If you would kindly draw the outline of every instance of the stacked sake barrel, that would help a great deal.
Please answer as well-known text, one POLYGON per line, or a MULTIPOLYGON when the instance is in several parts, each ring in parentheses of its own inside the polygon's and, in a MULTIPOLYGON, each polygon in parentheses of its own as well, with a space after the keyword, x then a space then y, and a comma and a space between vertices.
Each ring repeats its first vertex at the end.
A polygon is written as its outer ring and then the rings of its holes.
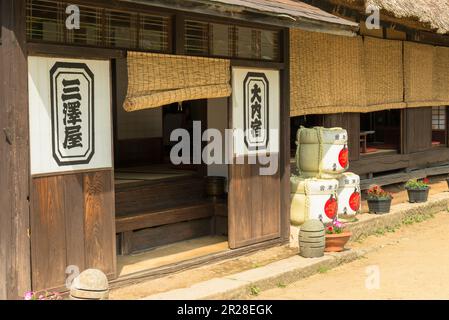
POLYGON ((325 223, 332 221, 340 214, 351 215, 356 214, 360 209, 360 179, 357 175, 345 171, 349 168, 348 150, 347 145, 348 139, 347 130, 340 128, 325 128, 321 127, 307 128, 301 127, 297 133, 297 142, 296 163, 300 175, 291 177, 291 221, 292 225, 298 226, 311 219, 318 219, 325 223))

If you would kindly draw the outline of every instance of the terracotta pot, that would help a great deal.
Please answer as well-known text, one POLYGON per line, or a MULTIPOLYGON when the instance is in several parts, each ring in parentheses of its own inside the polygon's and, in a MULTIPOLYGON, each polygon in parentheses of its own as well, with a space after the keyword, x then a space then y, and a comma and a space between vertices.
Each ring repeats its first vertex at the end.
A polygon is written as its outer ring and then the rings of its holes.
POLYGON ((349 231, 338 234, 326 234, 325 239, 325 252, 340 252, 344 250, 344 247, 349 240, 353 233, 349 232, 349 231))

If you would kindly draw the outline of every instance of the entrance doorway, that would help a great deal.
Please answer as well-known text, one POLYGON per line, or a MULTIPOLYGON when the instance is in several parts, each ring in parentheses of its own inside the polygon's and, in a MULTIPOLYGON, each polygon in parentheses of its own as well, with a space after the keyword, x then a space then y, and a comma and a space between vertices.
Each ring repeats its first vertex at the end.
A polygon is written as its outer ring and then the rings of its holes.
POLYGON ((170 151, 177 142, 169 139, 174 129, 184 129, 190 133, 191 145, 193 137, 192 133, 194 122, 201 122, 201 133, 209 127, 225 131, 228 123, 227 114, 228 98, 205 99, 172 104, 160 107, 131 112, 126 112, 122 107, 127 91, 126 60, 118 60, 113 64, 115 88, 114 137, 114 147, 115 201, 118 265, 118 277, 181 262, 230 249, 227 240, 227 196, 226 192, 218 196, 207 196, 207 176, 221 176, 225 182, 224 189, 227 190, 227 165, 207 165, 202 162, 198 164, 173 164, 170 158, 170 151))

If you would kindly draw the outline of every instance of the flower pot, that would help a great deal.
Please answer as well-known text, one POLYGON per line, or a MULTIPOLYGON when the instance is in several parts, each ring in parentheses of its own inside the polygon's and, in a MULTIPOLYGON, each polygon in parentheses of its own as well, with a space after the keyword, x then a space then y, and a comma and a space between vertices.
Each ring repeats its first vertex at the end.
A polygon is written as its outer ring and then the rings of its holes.
POLYGON ((344 250, 344 247, 349 240, 353 233, 349 232, 349 231, 338 234, 326 234, 325 239, 325 252, 340 252, 344 250))
POLYGON ((367 202, 368 202, 369 212, 379 214, 386 213, 390 212, 391 203, 391 199, 368 199, 367 202))
POLYGON ((426 202, 428 198, 429 188, 425 188, 427 189, 407 189, 407 191, 410 203, 417 203, 426 202))

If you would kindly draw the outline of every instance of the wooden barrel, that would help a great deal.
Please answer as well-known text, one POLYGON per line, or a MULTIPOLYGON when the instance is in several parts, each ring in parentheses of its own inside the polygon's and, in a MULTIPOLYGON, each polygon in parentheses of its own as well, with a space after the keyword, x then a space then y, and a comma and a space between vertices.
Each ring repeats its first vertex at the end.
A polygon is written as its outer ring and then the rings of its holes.
POLYGON ((323 223, 319 220, 313 219, 307 221, 300 227, 299 236, 299 240, 300 256, 307 258, 311 258, 320 257, 324 255, 325 242, 325 231, 323 223))
POLYGON ((217 176, 207 176, 206 179, 206 192, 207 196, 214 197, 220 197, 224 195, 225 191, 225 187, 226 179, 225 177, 217 176))

